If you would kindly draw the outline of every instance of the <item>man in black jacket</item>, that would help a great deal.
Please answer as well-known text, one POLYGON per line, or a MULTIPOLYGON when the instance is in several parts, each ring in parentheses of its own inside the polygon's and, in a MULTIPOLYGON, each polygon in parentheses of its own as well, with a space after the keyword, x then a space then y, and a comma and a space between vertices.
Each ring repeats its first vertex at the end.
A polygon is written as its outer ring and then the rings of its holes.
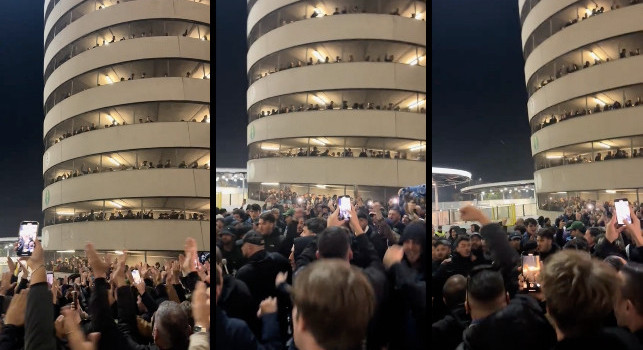
POLYGON ((276 220, 274 215, 270 212, 262 213, 259 218, 258 225, 258 231, 263 237, 265 241, 265 247, 266 251, 271 252, 275 252, 280 253, 283 257, 287 258, 290 252, 291 246, 286 246, 286 244, 282 244, 283 242, 283 236, 281 236, 279 231, 276 226, 276 220))
MULTIPOLYGON (((275 285, 275 278, 279 272, 286 272, 290 277, 292 273, 289 261, 280 254, 266 251, 265 246, 265 241, 262 235, 254 231, 250 231, 236 244, 240 244, 244 256, 248 258, 248 262, 237 271, 236 278, 247 285, 253 297, 253 309, 257 310, 261 301, 269 297, 277 296, 277 291, 275 285)), ((285 336, 287 330, 285 326, 286 311, 289 305, 280 301, 279 310, 281 326, 281 333, 285 336)))
POLYGON ((555 344, 556 334, 546 318, 545 313, 536 300, 529 296, 519 295, 510 300, 509 294, 505 288, 505 283, 501 273, 489 265, 476 267, 472 272, 467 285, 467 299, 465 306, 472 319, 471 325, 463 334, 463 342, 457 350, 478 349, 513 349, 534 350, 549 349, 555 344))
POLYGON ((615 315, 619 326, 624 327, 636 335, 640 343, 643 345, 643 265, 633 262, 629 262, 620 269, 619 274, 620 289, 617 295, 614 310, 615 315))
POLYGON ((456 348, 462 341, 462 336, 463 332, 469 325, 471 321, 470 317, 466 312, 464 305, 466 297, 466 278, 461 275, 454 275, 447 280, 444 286, 443 292, 445 305, 447 306, 448 312, 444 318, 432 324, 432 342, 433 348, 438 349, 451 350, 456 348))
POLYGON ((540 260, 545 263, 547 258, 562 249, 554 242, 555 229, 551 227, 539 230, 537 234, 537 249, 540 255, 540 260))
POLYGON ((450 260, 444 261, 432 276, 432 296, 434 300, 432 311, 432 321, 434 322, 442 318, 446 315, 446 308, 442 300, 443 298, 442 292, 444 284, 448 278, 454 275, 459 274, 467 277, 473 267, 473 263, 471 259, 471 251, 470 238, 465 235, 461 235, 456 238, 454 245, 455 250, 452 254, 450 260))

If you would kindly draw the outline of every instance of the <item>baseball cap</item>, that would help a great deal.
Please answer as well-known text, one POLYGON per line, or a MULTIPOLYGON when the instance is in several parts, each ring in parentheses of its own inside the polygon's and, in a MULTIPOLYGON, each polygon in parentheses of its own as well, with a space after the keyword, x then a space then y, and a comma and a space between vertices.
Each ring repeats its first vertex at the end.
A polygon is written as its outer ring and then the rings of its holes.
POLYGON ((516 240, 520 240, 522 239, 522 235, 518 232, 513 232, 509 237, 509 241, 516 240))
POLYGON ((481 234, 477 232, 474 232, 470 234, 469 237, 478 236, 481 240, 482 238, 481 234))
POLYGON ((262 235, 255 231, 251 230, 243 237, 245 238, 236 241, 236 245, 239 246, 243 245, 245 243, 249 243, 255 245, 265 245, 265 241, 262 235))
POLYGON ((221 235, 230 235, 234 237, 236 237, 236 234, 232 231, 235 230, 231 227, 226 227, 221 231, 221 235))
POLYGON ((584 224, 582 222, 578 221, 575 221, 568 226, 568 230, 570 231, 575 230, 580 230, 584 228, 584 224))
POLYGON ((286 216, 293 216, 295 212, 294 209, 290 208, 292 209, 289 209, 285 212, 281 215, 286 216))

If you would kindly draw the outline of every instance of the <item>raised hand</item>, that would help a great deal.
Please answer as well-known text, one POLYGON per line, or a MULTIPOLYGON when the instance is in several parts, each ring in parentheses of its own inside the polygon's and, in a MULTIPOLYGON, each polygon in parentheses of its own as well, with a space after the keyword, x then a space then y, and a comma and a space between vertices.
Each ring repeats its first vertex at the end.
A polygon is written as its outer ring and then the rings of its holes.
POLYGON ((194 324, 209 329, 210 325, 210 311, 209 304, 209 287, 206 291, 206 285, 202 282, 198 281, 192 294, 191 306, 192 308, 192 313, 194 320, 194 324))
POLYGON ((2 274, 2 278, 0 284, 0 296, 5 296, 7 291, 16 287, 16 283, 11 283, 12 272, 6 272, 2 274))
POLYGON ((73 315, 73 310, 66 309, 62 311, 64 317, 63 321, 66 332, 69 347, 73 350, 96 350, 98 346, 98 341, 100 337, 100 333, 95 332, 90 334, 86 340, 84 334, 77 323, 76 324, 73 315))
POLYGON ((344 221, 339 219, 339 205, 333 212, 332 214, 328 216, 327 223, 327 227, 340 226, 344 224, 344 221))
POLYGON ((265 299, 260 303, 260 307, 257 313, 257 317, 260 318, 264 315, 277 312, 277 299, 274 297, 269 297, 265 299))
POLYGON ((404 253, 402 246, 396 245, 391 245, 387 250, 383 258, 383 262, 384 266, 388 269, 396 263, 398 263, 402 260, 404 253))
POLYGON ((11 301, 8 309, 5 316, 5 325, 23 326, 25 322, 26 302, 27 304, 28 289, 23 289, 17 294, 13 297, 11 301))
POLYGON ((184 247, 185 257, 181 265, 181 269, 184 276, 187 276, 188 274, 197 270, 197 264, 196 264, 198 256, 197 255, 197 247, 196 240, 190 237, 189 236, 186 240, 184 247))
POLYGON ((92 269, 94 273, 95 278, 106 278, 106 274, 109 269, 110 265, 108 262, 103 261, 98 255, 92 243, 88 243, 85 249, 89 264, 92 269))

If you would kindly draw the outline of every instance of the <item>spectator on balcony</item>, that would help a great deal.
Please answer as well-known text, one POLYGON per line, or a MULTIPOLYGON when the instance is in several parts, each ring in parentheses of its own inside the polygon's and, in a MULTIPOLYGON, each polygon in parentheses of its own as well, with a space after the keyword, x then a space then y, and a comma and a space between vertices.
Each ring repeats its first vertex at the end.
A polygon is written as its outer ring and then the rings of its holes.
POLYGON ((626 49, 622 49, 619 55, 619 58, 624 58, 628 57, 625 55, 627 54, 626 49))
POLYGON ((317 156, 319 155, 319 151, 315 145, 313 148, 313 150, 310 155, 311 156, 317 156))
POLYGON ((193 161, 195 162, 191 163, 190 168, 195 169, 199 168, 198 167, 198 165, 197 161, 193 161))
POLYGON ((602 156, 600 152, 598 153, 597 154, 594 160, 596 161, 600 161, 602 160, 602 156))
POLYGON ((186 162, 184 161, 183 161, 179 164, 178 168, 187 168, 186 162))

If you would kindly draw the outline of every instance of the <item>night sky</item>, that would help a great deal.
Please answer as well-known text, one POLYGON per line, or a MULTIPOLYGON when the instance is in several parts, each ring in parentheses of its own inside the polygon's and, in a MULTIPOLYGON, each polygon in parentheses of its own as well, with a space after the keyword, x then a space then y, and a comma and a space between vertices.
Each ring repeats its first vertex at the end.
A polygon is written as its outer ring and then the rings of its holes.
POLYGON ((216 102, 215 126, 216 132, 215 141, 216 167, 228 167, 245 168, 247 160, 246 135, 247 116, 246 107, 246 91, 248 86, 246 71, 246 25, 247 17, 246 0, 237 0, 229 1, 217 0, 216 5, 216 39, 215 43, 216 49, 216 102))
POLYGON ((526 104, 527 98, 525 86, 517 0, 467 0, 447 1, 432 1, 432 166, 448 167, 470 171, 475 179, 482 178, 482 183, 528 179, 533 178, 533 164, 530 151, 530 134, 526 104))
POLYGON ((0 93, 3 109, 3 113, 0 142, 0 162, 2 166, 0 173, 0 237, 17 237, 19 224, 23 220, 38 220, 42 225, 41 196, 43 188, 42 170, 43 136, 43 60, 44 0, 39 0, 4 2, 0 27, 0 93))

